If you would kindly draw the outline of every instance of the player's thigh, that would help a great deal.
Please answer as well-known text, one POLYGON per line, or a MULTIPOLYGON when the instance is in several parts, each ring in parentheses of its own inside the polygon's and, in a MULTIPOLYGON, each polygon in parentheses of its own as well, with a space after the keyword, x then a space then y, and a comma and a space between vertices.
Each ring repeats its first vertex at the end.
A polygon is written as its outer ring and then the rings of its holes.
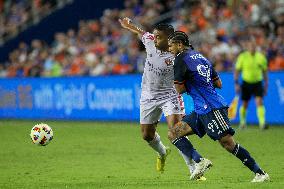
POLYGON ((185 116, 185 112, 182 99, 178 97, 173 97, 175 98, 171 98, 163 102, 161 102, 160 106, 164 114, 167 119, 168 123, 178 121, 181 121, 177 119, 181 119, 184 114, 185 116))
POLYGON ((258 82, 254 84, 253 85, 253 91, 252 89, 254 96, 259 97, 263 97, 264 93, 264 88, 262 82, 258 82))
POLYGON ((162 115, 162 109, 158 106, 160 105, 152 102, 148 103, 146 103, 140 104, 140 122, 141 126, 143 124, 149 125, 147 124, 154 124, 158 123, 162 115))
POLYGON ((219 109, 213 110, 206 114, 198 116, 203 125, 208 136, 214 140, 220 140, 220 139, 228 134, 229 134, 232 136, 233 136, 235 132, 233 128, 230 125, 230 121, 229 121, 227 108, 223 108, 219 109))
POLYGON ((244 101, 249 101, 251 97, 253 94, 252 89, 253 89, 252 85, 246 82, 243 82, 241 86, 241 99, 244 101))
POLYGON ((168 129, 169 128, 173 126, 177 123, 181 121, 183 116, 184 115, 178 114, 173 114, 166 116, 166 120, 168 125, 168 129))
POLYGON ((165 116, 167 121, 168 127, 169 128, 173 127, 174 125, 180 121, 185 114, 184 108, 183 106, 183 102, 180 101, 180 98, 177 97, 177 98, 168 99, 167 101, 161 103, 161 107, 163 112, 165 116))
POLYGON ((206 133, 204 128, 200 122, 199 122, 197 114, 194 112, 191 113, 191 114, 184 116, 181 122, 183 122, 187 124, 190 128, 188 135, 189 133, 189 135, 194 134, 198 135, 200 138, 204 136, 206 133))

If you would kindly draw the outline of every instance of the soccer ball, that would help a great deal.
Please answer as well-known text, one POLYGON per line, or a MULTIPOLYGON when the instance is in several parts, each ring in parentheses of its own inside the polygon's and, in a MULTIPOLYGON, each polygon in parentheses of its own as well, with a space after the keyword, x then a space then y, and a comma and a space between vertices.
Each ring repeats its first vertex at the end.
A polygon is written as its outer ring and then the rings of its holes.
POLYGON ((35 125, 31 130, 30 136, 33 143, 40 146, 45 146, 50 143, 50 142, 53 138, 53 133, 52 129, 48 125, 44 123, 40 123, 40 124, 35 125))

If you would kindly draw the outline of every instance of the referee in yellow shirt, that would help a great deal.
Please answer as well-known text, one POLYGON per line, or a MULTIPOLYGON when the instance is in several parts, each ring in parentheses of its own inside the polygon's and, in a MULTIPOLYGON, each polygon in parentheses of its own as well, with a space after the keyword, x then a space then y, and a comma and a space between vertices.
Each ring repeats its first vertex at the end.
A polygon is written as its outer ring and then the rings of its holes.
POLYGON ((245 44, 247 49, 243 52, 238 55, 235 67, 234 75, 235 89, 236 94, 241 93, 242 104, 239 112, 240 120, 240 128, 246 128, 246 118, 248 103, 252 96, 256 97, 255 98, 255 102, 257 107, 257 115, 260 129, 266 129, 267 127, 265 121, 265 108, 263 102, 263 96, 265 96, 267 92, 268 85, 267 62, 265 55, 260 52, 256 51, 256 45, 254 41, 246 41, 245 44), (240 87, 239 83, 239 78, 240 72, 242 75, 242 83, 240 87))

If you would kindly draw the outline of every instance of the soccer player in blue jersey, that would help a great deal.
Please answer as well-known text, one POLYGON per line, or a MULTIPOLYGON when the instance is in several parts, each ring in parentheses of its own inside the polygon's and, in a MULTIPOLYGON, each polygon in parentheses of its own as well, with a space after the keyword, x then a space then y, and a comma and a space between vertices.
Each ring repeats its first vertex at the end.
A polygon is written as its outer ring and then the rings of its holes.
POLYGON ((193 98, 194 106, 194 110, 191 114, 184 117, 181 122, 177 123, 171 131, 171 137, 174 145, 175 145, 185 154, 194 159, 197 157, 202 158, 196 151, 189 150, 182 145, 179 145, 179 139, 185 135, 196 134, 201 138, 207 133, 207 134, 211 139, 216 140, 229 152, 236 156, 246 166, 256 174, 252 182, 263 182, 269 180, 269 175, 262 170, 251 156, 248 151, 239 144, 235 142, 233 136, 235 132, 233 128, 231 128, 228 116, 228 106, 223 97, 216 92, 215 88, 222 88, 222 83, 217 73, 212 66, 211 62, 200 53, 194 50, 194 49, 190 43, 188 36, 183 32, 177 31, 169 36, 169 51, 176 56, 174 63, 174 80, 176 89, 178 93, 187 93, 193 98))

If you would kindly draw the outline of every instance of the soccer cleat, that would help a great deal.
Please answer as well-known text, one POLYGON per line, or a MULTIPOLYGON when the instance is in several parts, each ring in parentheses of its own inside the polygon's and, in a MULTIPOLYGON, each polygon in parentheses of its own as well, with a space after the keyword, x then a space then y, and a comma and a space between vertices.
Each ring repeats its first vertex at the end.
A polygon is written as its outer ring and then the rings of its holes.
POLYGON ((256 173, 255 177, 254 178, 251 182, 255 183, 259 182, 263 182, 271 180, 270 179, 269 175, 267 173, 263 174, 256 173))
POLYGON ((207 159, 203 158, 202 158, 200 162, 195 164, 195 169, 191 176, 190 175, 190 180, 196 180, 200 177, 202 177, 205 172, 210 169, 210 167, 214 166, 213 165, 211 161, 207 159))
POLYGON ((260 130, 265 130, 269 128, 268 124, 263 124, 265 125, 259 125, 260 130))
POLYGON ((166 154, 163 156, 158 155, 156 165, 156 170, 159 172, 163 173, 164 171, 165 164, 167 156, 169 155, 171 151, 170 148, 166 147, 166 154))
POLYGON ((198 177, 197 177, 196 181, 206 181, 207 180, 206 177, 202 176, 198 177))
POLYGON ((240 124, 239 127, 240 131, 241 130, 247 129, 247 125, 245 124, 240 124))

